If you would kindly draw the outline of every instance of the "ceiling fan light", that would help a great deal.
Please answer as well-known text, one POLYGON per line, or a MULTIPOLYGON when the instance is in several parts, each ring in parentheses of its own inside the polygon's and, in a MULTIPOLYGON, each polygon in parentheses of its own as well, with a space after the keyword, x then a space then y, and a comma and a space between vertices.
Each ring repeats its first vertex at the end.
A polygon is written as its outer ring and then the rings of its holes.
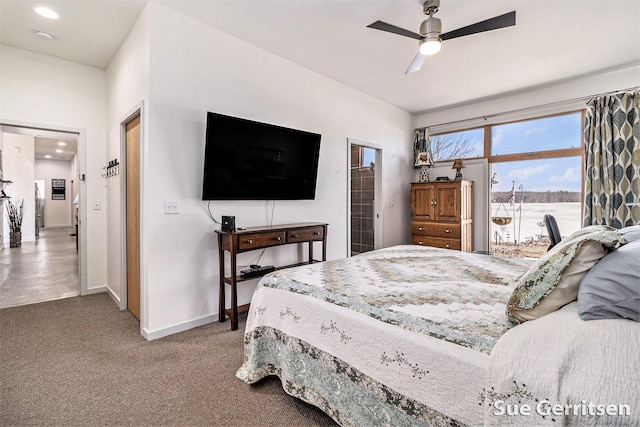
POLYGON ((438 37, 434 39, 425 39, 420 41, 420 45, 419 50, 422 55, 431 55, 435 54, 439 52, 441 48, 441 41, 438 37))
POLYGON ((59 16, 56 12, 49 8, 45 7, 36 7, 34 10, 40 15, 49 19, 57 19, 60 17, 59 16))

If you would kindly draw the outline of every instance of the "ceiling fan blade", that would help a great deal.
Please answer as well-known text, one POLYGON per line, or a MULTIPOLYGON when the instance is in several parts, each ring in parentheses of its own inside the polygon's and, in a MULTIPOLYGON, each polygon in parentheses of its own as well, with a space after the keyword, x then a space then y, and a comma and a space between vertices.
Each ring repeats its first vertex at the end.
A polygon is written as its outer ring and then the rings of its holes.
POLYGON ((400 35, 418 40, 423 39, 423 36, 405 29, 398 27, 397 26, 380 21, 377 21, 367 26, 367 27, 400 35))
POLYGON ((516 12, 514 11, 467 26, 445 33, 440 35, 442 41, 455 38, 474 34, 511 26, 514 26, 516 22, 516 12))
POLYGON ((410 65, 406 71, 404 75, 409 74, 420 70, 425 60, 425 56, 418 52, 418 53, 415 57, 410 65))

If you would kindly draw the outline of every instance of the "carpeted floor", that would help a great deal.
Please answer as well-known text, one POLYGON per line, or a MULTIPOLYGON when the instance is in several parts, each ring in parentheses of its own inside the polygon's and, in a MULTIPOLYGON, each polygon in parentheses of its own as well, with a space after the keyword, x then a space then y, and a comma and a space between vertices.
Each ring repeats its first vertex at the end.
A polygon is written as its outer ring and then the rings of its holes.
POLYGON ((318 426, 336 425, 331 419, 318 409, 286 394, 275 376, 250 387, 234 377, 243 360, 242 330, 230 331, 228 322, 212 324, 153 341, 146 341, 139 333, 139 322, 127 311, 119 311, 107 294, 98 294, 0 310, 0 426, 35 425, 68 426, 118 425, 123 426, 171 425, 234 426, 318 426))

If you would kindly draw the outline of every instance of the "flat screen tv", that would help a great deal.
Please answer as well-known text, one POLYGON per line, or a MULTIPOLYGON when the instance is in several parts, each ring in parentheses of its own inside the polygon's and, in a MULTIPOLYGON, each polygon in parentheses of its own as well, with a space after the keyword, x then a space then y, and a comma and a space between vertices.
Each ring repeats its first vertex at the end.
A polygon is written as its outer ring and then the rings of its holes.
POLYGON ((321 135, 314 133, 208 112, 206 132, 202 200, 310 200, 315 198, 316 182, 321 135))

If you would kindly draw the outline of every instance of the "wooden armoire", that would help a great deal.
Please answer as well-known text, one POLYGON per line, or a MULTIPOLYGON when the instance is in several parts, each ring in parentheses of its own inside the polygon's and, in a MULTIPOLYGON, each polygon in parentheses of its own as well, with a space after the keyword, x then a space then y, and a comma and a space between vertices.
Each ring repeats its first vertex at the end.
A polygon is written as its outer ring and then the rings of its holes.
POLYGON ((412 243, 415 244, 471 252, 473 245, 472 239, 473 231, 473 182, 466 180, 458 180, 454 181, 438 181, 415 183, 411 184, 412 243))

